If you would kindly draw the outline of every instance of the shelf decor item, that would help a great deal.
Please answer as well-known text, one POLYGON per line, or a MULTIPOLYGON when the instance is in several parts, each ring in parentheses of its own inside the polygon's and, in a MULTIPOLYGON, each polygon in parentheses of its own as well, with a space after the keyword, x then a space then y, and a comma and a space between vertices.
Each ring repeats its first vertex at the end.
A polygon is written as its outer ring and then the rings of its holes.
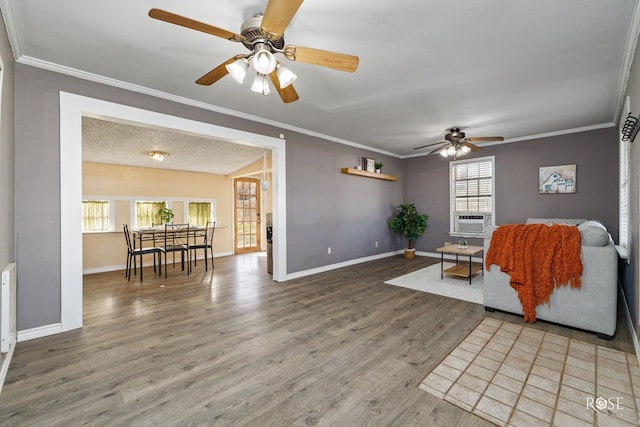
POLYGON ((408 242, 408 248, 406 248, 404 254, 405 258, 415 258, 415 253, 414 242, 425 233, 427 226, 428 215, 418 213, 417 209, 413 203, 404 202, 399 206, 395 217, 388 221, 387 225, 391 230, 402 233, 408 242))
POLYGON ((375 170, 375 160, 371 158, 368 158, 364 157, 363 160, 363 170, 369 171, 370 172, 374 172, 375 170))
POLYGON ((384 165, 382 162, 375 162, 374 164, 374 168, 376 173, 381 173, 381 170, 384 165))

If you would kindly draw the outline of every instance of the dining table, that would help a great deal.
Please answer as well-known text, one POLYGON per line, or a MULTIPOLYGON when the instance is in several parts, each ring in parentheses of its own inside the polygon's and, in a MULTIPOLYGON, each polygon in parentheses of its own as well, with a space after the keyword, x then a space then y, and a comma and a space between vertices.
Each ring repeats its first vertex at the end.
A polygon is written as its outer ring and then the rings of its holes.
MULTIPOLYGON (((142 248, 144 243, 150 241, 154 244, 161 241, 164 246, 164 241, 165 225, 158 225, 160 226, 131 228, 131 233, 133 237, 133 249, 142 248)), ((167 227, 166 232, 168 237, 173 237, 184 233, 187 228, 189 230, 189 241, 193 240, 194 244, 198 238, 204 238, 207 232, 207 227, 203 225, 190 225, 188 228, 176 227, 167 227)))

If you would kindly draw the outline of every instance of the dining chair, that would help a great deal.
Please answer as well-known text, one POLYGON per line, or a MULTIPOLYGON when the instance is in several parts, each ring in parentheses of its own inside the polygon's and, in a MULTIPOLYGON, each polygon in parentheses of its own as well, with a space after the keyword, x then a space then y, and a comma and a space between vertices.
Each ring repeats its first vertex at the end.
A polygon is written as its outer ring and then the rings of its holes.
POLYGON ((204 249, 205 270, 208 271, 208 256, 207 252, 210 251, 211 255, 212 268, 214 268, 213 249, 213 239, 215 228, 216 221, 208 221, 206 227, 205 232, 203 236, 203 240, 201 243, 195 242, 195 238, 193 243, 189 245, 190 252, 194 253, 193 254, 194 266, 197 266, 197 249, 204 249))
POLYGON ((185 271, 185 256, 187 259, 187 274, 190 274, 190 266, 189 247, 190 237, 189 224, 180 224, 169 223, 165 224, 164 237, 164 243, 161 249, 164 254, 165 270, 165 279, 167 275, 168 266, 167 261, 167 254, 172 252, 173 258, 173 265, 175 269, 175 253, 180 251, 182 271, 185 271))
POLYGON ((143 281, 143 255, 148 254, 153 254, 154 260, 154 273, 159 271, 160 276, 162 273, 162 260, 161 256, 162 252, 161 248, 155 246, 135 248, 134 244, 133 244, 130 232, 127 224, 123 224, 123 229, 127 246, 127 260, 126 265, 125 276, 130 282, 131 274, 131 268, 133 264, 134 274, 137 276, 136 257, 140 257, 140 281, 143 281), (158 257, 158 261, 159 269, 156 268, 156 254, 158 257))

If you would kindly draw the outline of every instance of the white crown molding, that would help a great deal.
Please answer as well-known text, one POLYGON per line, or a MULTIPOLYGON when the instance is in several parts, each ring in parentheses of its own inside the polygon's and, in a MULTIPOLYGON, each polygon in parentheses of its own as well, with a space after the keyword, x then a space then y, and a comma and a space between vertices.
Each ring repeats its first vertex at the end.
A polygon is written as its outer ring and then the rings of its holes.
POLYGON ((342 139, 257 116, 229 109, 160 91, 110 78, 96 74, 90 73, 24 55, 15 60, 19 63, 35 67, 106 85, 163 99, 170 101, 203 109, 279 128, 288 130, 302 134, 327 140, 341 144, 397 158, 402 158, 398 154, 342 139))
POLYGON ((11 0, 0 0, 0 9, 2 13, 10 44, 13 52, 14 58, 17 62, 22 55, 22 42, 19 35, 20 34, 17 30, 15 23, 18 22, 17 14, 14 8, 11 0))

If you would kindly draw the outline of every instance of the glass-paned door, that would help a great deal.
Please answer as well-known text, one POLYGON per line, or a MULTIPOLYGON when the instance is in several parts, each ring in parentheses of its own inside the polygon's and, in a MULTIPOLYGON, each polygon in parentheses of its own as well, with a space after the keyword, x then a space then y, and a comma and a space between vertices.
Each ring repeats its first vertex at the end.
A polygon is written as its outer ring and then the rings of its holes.
POLYGON ((245 178, 239 178, 235 180, 235 252, 238 253, 258 251, 260 246, 260 211, 259 188, 259 182, 257 179, 245 178))

